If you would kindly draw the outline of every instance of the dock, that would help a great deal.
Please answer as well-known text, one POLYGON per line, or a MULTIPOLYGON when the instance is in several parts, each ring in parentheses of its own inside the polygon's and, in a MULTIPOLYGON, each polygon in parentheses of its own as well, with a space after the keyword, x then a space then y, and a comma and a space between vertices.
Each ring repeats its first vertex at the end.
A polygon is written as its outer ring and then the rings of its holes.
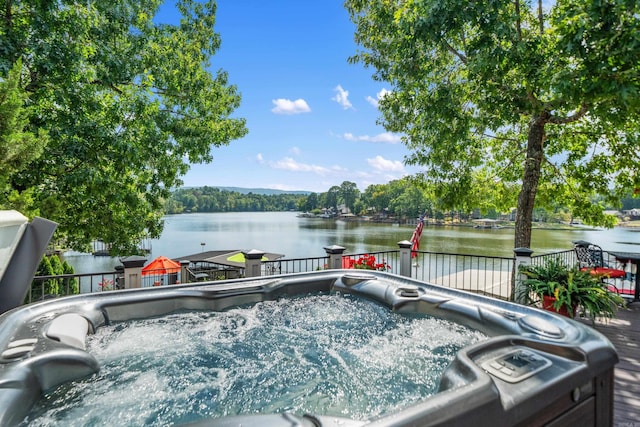
MULTIPOLYGON (((110 249, 111 251, 111 245, 99 240, 93 242, 92 256, 111 256, 110 249)), ((148 254, 152 252, 151 242, 151 238, 143 238, 137 245, 138 249, 141 253, 148 254)))

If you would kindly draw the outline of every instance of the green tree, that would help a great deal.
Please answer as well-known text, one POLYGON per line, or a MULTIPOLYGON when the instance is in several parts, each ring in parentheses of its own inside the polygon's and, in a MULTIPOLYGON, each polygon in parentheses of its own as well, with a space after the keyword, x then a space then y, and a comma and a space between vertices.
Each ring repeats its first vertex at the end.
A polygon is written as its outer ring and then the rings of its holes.
POLYGON ((640 208, 640 199, 635 199, 629 196, 625 198, 624 198, 622 202, 622 210, 628 210, 640 208))
MULTIPOLYGON (((65 278, 63 280, 62 289, 60 290, 63 295, 74 295, 79 293, 79 284, 77 278, 65 278)), ((74 274, 74 270, 72 266, 65 259, 62 264, 63 269, 61 273, 66 275, 70 274, 74 274)))
POLYGON ((418 218, 430 206, 430 202, 427 199, 423 190, 417 186, 413 185, 406 185, 402 193, 395 197, 390 202, 390 206, 391 210, 397 213, 401 213, 405 217, 410 218, 418 218))
MULTIPOLYGON (((64 274, 64 268, 62 263, 60 259, 57 255, 52 255, 48 257, 54 276, 60 275, 64 274)), ((64 290, 61 287, 63 281, 60 279, 53 279, 49 281, 52 292, 58 295, 64 294, 64 290)))
POLYGON ((115 253, 131 253, 143 236, 158 237, 162 228, 163 204, 171 189, 179 186, 191 163, 206 163, 212 160, 211 148, 225 145, 246 133, 245 120, 230 117, 239 104, 240 96, 224 71, 210 71, 212 57, 220 46, 220 37, 214 30, 216 6, 215 1, 178 0, 176 6, 181 16, 179 26, 156 23, 153 19, 163 0, 114 0, 106 1, 72 0, 48 1, 11 0, 0 9, 0 78, 7 78, 9 70, 21 61, 24 69, 21 75, 29 103, 27 131, 48 132, 49 138, 41 156, 30 161, 27 167, 11 177, 11 190, 21 194, 29 190, 41 215, 59 223, 58 231, 72 248, 83 250, 96 238, 108 243, 115 253))
MULTIPOLYGON (((48 279, 43 281, 33 281, 31 288, 31 299, 33 302, 51 295, 59 295, 59 280, 55 279, 48 279)), ((57 274, 51 262, 51 257, 45 256, 41 259, 35 276, 54 276, 57 274)), ((29 301, 29 294, 25 299, 25 303, 29 301)))
POLYGON ((407 163, 425 166, 424 179, 437 184, 438 197, 450 205, 457 199, 469 197, 474 189, 491 187, 501 183, 519 186, 514 246, 530 247, 533 209, 537 205, 558 198, 575 213, 591 224, 612 225, 614 219, 603 214, 604 204, 616 205, 630 189, 640 188, 639 123, 640 109, 640 4, 635 0, 557 0, 549 12, 543 10, 541 0, 534 5, 529 1, 497 0, 481 2, 462 0, 347 0, 345 4, 356 27, 355 39, 363 48, 350 60, 375 68, 374 78, 392 84, 392 92, 381 100, 382 123, 390 131, 404 133, 403 141, 412 151, 407 163), (604 203, 592 202, 597 194, 604 196, 604 203))
POLYGON ((338 186, 334 186, 330 187, 326 194, 326 200, 325 198, 327 208, 333 208, 337 211, 339 197, 340 191, 340 187, 338 186))
POLYGON ((364 192, 362 196, 363 201, 367 208, 373 208, 374 213, 380 213, 389 207, 389 203, 390 197, 388 193, 388 184, 372 184, 367 187, 364 192))
POLYGON ((339 194, 341 199, 347 208, 353 213, 355 201, 359 198, 360 192, 357 187, 356 183, 349 181, 345 181, 340 185, 339 194))
POLYGON ((302 200, 301 209, 299 209, 305 211, 309 212, 319 207, 318 195, 315 193, 310 193, 307 197, 302 200))
POLYGON ((17 60, 4 78, 0 78, 0 200, 4 200, 0 205, 5 208, 15 209, 27 215, 34 215, 39 212, 32 202, 32 189, 19 192, 12 185, 15 176, 26 169, 31 162, 39 157, 42 153, 47 141, 47 133, 42 128, 35 133, 28 130, 30 108, 25 106, 29 97, 20 84, 22 70, 22 60, 17 60))

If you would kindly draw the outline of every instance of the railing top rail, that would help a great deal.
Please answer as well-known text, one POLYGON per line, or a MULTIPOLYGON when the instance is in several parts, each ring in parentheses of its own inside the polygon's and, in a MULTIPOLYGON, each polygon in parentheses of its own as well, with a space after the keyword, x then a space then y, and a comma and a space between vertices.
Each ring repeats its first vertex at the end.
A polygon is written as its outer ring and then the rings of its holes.
POLYGON ((61 274, 57 275, 38 276, 34 276, 34 280, 38 279, 53 279, 70 278, 87 277, 94 276, 111 275, 118 274, 119 271, 113 270, 106 272, 84 273, 61 274))
POLYGON ((562 251, 543 253, 545 254, 532 255, 531 258, 539 258, 557 255, 566 254, 574 252, 574 249, 569 249, 565 250, 560 250, 562 251))
POLYGON ((327 256, 322 256, 318 257, 313 257, 293 258, 279 258, 281 259, 273 260, 263 261, 263 263, 271 263, 284 262, 288 262, 304 260, 319 260, 326 259, 329 257, 327 256))
POLYGON ((412 251, 420 254, 441 255, 445 256, 466 257, 486 258, 491 259, 509 260, 513 260, 515 257, 496 256, 480 255, 476 254, 454 253, 441 252, 423 251, 412 251))

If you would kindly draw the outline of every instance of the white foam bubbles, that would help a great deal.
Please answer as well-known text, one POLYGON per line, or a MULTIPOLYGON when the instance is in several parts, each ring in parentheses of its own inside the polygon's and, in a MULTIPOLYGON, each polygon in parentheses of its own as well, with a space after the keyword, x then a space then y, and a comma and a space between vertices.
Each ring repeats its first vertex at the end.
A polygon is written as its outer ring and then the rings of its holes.
POLYGON ((160 318, 129 322, 101 328, 89 340, 88 349, 101 363, 101 372, 86 380, 63 386, 50 393, 29 419, 29 425, 112 425, 114 419, 120 425, 171 425, 213 417, 255 413, 291 412, 341 416, 364 420, 416 402, 436 392, 439 378, 459 349, 487 337, 453 323, 429 317, 396 314, 371 301, 336 295, 316 295, 307 297, 264 302, 223 312, 194 312, 174 314, 160 318))

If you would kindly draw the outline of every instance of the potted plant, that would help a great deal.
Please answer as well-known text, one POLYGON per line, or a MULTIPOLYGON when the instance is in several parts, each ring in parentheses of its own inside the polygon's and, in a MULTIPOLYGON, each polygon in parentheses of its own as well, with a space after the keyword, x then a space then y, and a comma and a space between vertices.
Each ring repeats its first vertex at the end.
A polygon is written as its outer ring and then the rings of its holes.
POLYGON ((517 286, 516 296, 517 300, 526 304, 539 305, 543 308, 573 318, 579 309, 581 317, 589 316, 593 323, 597 317, 613 318, 618 307, 624 305, 624 299, 617 294, 608 290, 600 277, 592 275, 588 272, 582 271, 577 267, 570 268, 557 259, 548 259, 544 265, 533 265, 521 266, 519 270, 526 278, 517 286))
POLYGON ((366 255, 360 256, 357 260, 347 257, 343 257, 343 268, 352 269, 362 269, 373 270, 386 271, 391 269, 391 267, 383 258, 382 262, 378 263, 374 255, 364 254, 366 255))

